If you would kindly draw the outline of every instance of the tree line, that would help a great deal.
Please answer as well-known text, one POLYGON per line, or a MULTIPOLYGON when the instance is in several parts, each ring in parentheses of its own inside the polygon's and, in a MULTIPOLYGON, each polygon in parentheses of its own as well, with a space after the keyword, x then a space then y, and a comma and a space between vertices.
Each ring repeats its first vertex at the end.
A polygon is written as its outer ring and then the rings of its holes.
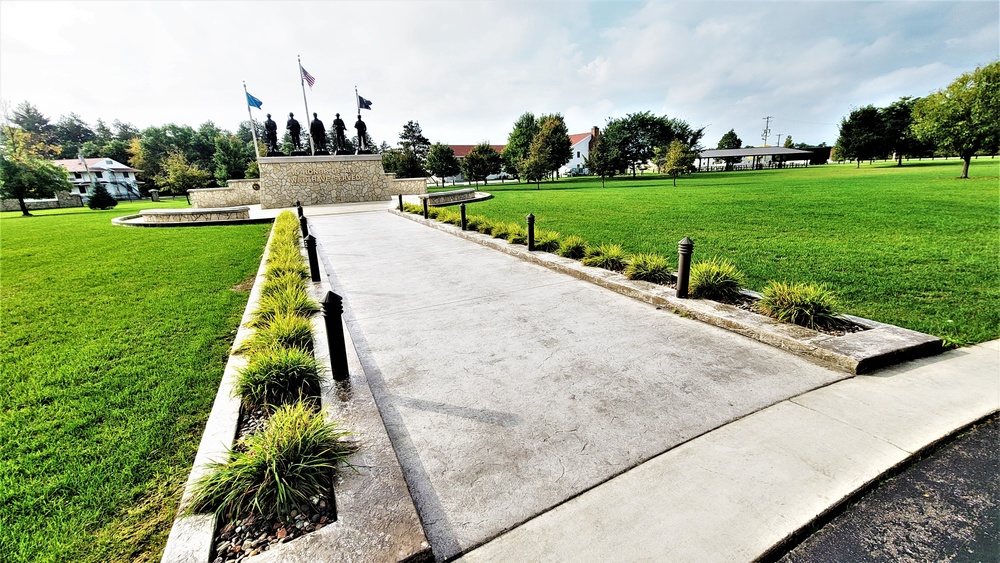
POLYGON ((871 161, 892 156, 902 165, 904 157, 959 156, 963 161, 962 178, 968 178, 968 170, 972 157, 981 154, 995 154, 1000 148, 1000 61, 995 61, 962 75, 945 88, 922 98, 905 97, 882 108, 869 105, 854 110, 841 121, 838 140, 834 148, 834 159, 841 160, 871 161))

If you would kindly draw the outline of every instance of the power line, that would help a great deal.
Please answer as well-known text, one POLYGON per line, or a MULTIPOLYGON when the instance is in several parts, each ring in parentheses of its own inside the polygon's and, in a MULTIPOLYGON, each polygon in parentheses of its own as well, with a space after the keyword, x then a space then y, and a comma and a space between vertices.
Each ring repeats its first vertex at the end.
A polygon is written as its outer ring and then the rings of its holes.
POLYGON ((761 137, 764 143, 764 147, 768 146, 767 142, 770 134, 770 130, 769 125, 771 119, 773 119, 773 116, 767 116, 764 118, 765 122, 765 126, 761 137))

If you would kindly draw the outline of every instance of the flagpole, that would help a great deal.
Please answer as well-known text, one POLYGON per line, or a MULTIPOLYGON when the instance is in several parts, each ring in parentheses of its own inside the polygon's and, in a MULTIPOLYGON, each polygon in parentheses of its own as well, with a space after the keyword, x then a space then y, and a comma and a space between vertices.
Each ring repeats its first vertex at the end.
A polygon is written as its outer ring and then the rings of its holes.
POLYGON ((260 159, 259 151, 258 142, 256 135, 256 130, 255 126, 250 109, 249 99, 249 95, 244 81, 243 83, 246 96, 248 113, 248 117, 250 118, 250 127, 252 132, 255 155, 258 160, 260 159))
MULTIPOLYGON (((307 124, 311 123, 309 110, 305 90, 304 72, 301 63, 301 58, 297 54, 300 73, 300 80, 306 112, 306 120, 307 124)), ((315 157, 315 151, 313 139, 312 139, 311 130, 309 135, 311 154, 315 157)))
POLYGON ((360 116, 360 98, 358 94, 357 88, 355 85, 355 95, 358 115, 360 116))

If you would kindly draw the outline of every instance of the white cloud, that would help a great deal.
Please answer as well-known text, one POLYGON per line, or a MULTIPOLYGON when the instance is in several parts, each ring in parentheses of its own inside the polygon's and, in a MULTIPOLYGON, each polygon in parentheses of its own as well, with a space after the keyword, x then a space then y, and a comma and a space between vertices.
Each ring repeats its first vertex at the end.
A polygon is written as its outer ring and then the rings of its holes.
POLYGON ((522 112, 563 112, 573 133, 629 112, 649 110, 710 127, 704 141, 712 145, 731 127, 747 142, 757 142, 765 115, 775 115, 775 126, 799 140, 834 142, 838 120, 854 105, 885 102, 944 86, 960 73, 998 57, 998 5, 994 2, 764 2, 760 3, 660 2, 385 2, 96 2, 44 3, 4 0, 0 5, 0 97, 14 104, 27 99, 53 120, 72 111, 89 121, 121 119, 140 126, 211 121, 233 130, 246 115, 241 82, 279 119, 290 111, 304 115, 296 55, 318 82, 308 94, 310 110, 329 123, 334 112, 354 116, 354 86, 375 105, 363 115, 376 139, 394 142, 405 121, 417 119, 430 139, 453 143, 504 142, 513 122, 522 112))

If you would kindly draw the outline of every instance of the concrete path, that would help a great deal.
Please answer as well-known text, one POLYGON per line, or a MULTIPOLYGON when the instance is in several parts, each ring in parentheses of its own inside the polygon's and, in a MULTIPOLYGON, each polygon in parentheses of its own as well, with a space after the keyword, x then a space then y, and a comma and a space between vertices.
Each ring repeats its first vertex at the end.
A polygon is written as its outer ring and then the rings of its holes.
MULTIPOLYGON (((608 483, 645 473, 649 460, 698 436, 792 397, 848 377, 741 336, 679 316, 382 211, 323 217, 307 207, 311 233, 317 237, 335 290, 345 297, 347 321, 437 558, 452 558, 527 523, 476 552, 480 560, 528 560, 545 551, 545 542, 522 542, 517 536, 574 501, 602 497, 594 515, 609 514, 657 496, 646 476, 625 489, 608 488, 608 483)), ((610 529, 598 528, 588 540, 609 545, 625 525, 643 523, 619 511, 610 529)), ((548 530, 573 545, 587 544, 560 526, 548 530)), ((687 498, 694 505, 723 507, 723 498, 687 498)), ((717 467, 708 472, 733 468, 724 452, 718 452, 717 467)), ((668 480, 664 488, 683 492, 682 482, 668 480)), ((557 542, 551 557, 561 559, 566 546, 557 542)))

